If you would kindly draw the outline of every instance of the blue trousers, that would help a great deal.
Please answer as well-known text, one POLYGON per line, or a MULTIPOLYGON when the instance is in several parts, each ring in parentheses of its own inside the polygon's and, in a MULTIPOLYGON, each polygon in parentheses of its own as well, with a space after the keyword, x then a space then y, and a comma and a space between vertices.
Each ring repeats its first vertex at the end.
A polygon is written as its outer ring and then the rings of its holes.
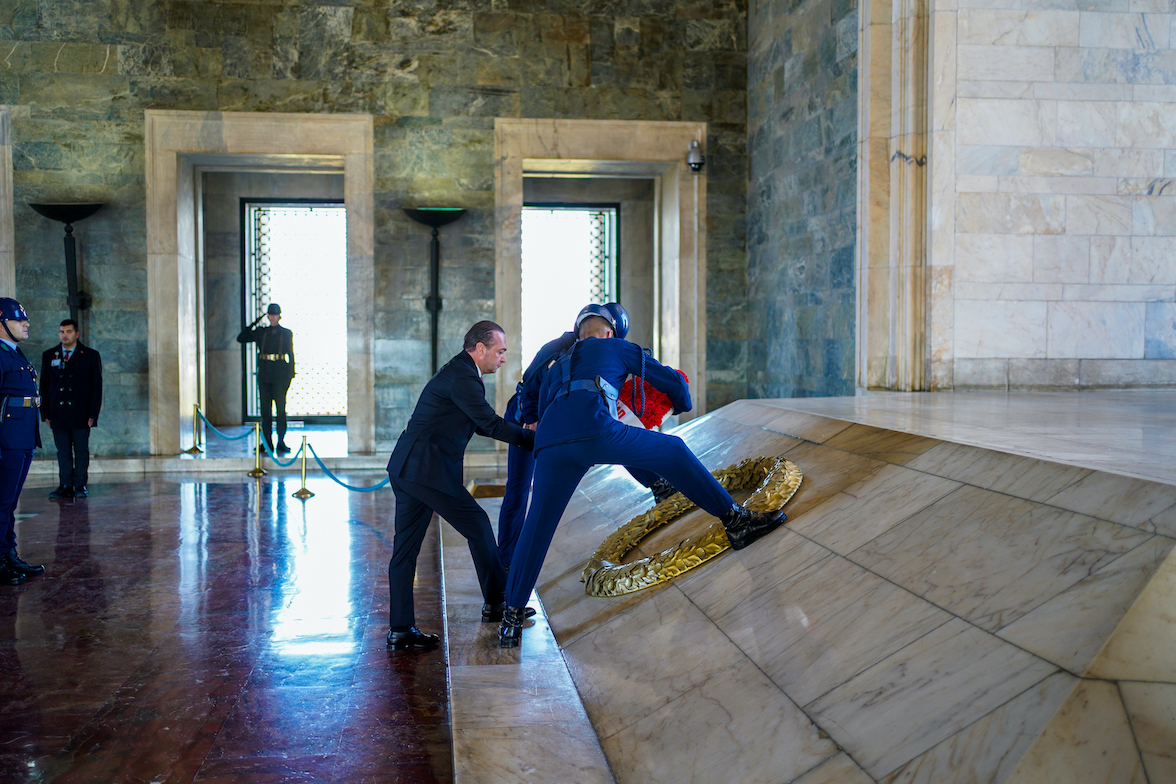
MULTIPOLYGON (((498 519, 498 543, 500 557, 504 566, 509 567, 524 523, 535 467, 535 458, 532 452, 512 444, 508 448, 507 474, 503 498, 498 519)), ((658 481, 660 475, 655 472, 628 466, 628 470, 636 481, 648 488, 658 481)), ((514 421, 516 398, 512 397, 507 406, 505 417, 508 421, 514 421)))
POLYGON ((0 553, 16 548, 15 523, 15 509, 32 461, 33 449, 26 450, 7 448, 0 453, 0 553))
POLYGON ((509 606, 524 607, 533 590, 556 528, 569 501, 584 474, 596 464, 624 465, 662 476, 701 508, 718 518, 729 511, 735 501, 677 436, 617 424, 606 433, 594 438, 542 448, 535 457, 534 496, 517 540, 507 581, 506 599, 509 606))

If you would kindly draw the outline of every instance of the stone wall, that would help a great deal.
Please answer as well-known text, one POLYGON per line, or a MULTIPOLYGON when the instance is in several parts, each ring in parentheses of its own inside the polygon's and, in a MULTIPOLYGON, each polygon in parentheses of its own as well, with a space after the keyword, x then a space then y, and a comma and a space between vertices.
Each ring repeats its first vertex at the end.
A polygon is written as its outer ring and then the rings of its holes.
POLYGON ((791 397, 853 394, 855 382, 855 311, 854 250, 856 223, 857 63, 857 3, 853 0, 757 0, 749 10, 748 114, 748 154, 752 165, 748 189, 747 353, 749 397, 791 397))
POLYGON ((936 265, 954 266, 954 274, 936 295, 955 300, 936 329, 954 332, 938 360, 952 366, 955 389, 1171 385, 1176 382, 1176 77, 1174 9, 1169 1, 1096 3, 1068 0, 1027 10, 947 6, 935 12, 934 102, 945 142, 932 164, 942 167, 935 211, 954 219, 941 223, 935 245, 936 265))
MULTIPOLYGON (((428 229, 411 222, 400 209, 406 206, 458 206, 470 211, 461 221, 442 230, 443 279, 442 356, 455 354, 467 326, 494 313, 493 124, 495 116, 702 121, 708 123, 708 286, 723 288, 708 296, 712 340, 743 339, 744 193, 746 178, 746 8, 744 0, 629 0, 555 4, 463 2, 377 6, 358 0, 312 5, 285 0, 250 3, 178 2, 161 3, 14 0, 0 8, 0 36, 7 54, 0 63, 0 104, 12 104, 17 293, 37 315, 32 342, 40 349, 53 342, 49 323, 65 305, 60 289, 45 273, 60 268, 60 228, 28 210, 27 201, 102 201, 109 206, 78 228, 85 250, 85 285, 96 295, 85 333, 103 352, 111 385, 106 414, 93 442, 99 452, 138 454, 148 450, 143 110, 154 109, 267 112, 368 113, 376 117, 376 434, 378 449, 390 449, 428 375, 429 327, 423 300, 427 292, 428 229)), ((742 357, 724 359, 713 407, 724 404, 742 388, 742 357)))

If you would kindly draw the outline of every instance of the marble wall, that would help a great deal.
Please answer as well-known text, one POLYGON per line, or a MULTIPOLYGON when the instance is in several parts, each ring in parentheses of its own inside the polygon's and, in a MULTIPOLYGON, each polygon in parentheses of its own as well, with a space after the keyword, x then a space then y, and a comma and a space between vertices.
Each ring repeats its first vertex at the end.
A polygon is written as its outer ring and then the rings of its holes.
MULTIPOLYGON (((144 109, 374 115, 376 253, 374 307, 375 444, 390 449, 428 375, 429 324, 423 301, 427 293, 428 229, 410 221, 400 209, 407 206, 460 206, 470 210, 462 221, 442 230, 442 350, 451 356, 473 320, 493 316, 495 307, 494 128, 495 117, 689 121, 707 123, 708 213, 722 219, 707 235, 711 258, 720 259, 726 276, 707 280, 739 295, 713 333, 724 339, 743 336, 740 281, 746 263, 743 236, 746 171, 746 5, 744 0, 586 2, 539 7, 529 3, 379 4, 353 0, 315 6, 287 0, 247 3, 186 2, 97 4, 76 0, 48 3, 20 0, 0 7, 7 53, 0 63, 0 104, 11 106, 16 293, 40 314, 58 313, 64 302, 42 273, 59 265, 60 230, 27 208, 28 201, 102 201, 109 206, 79 227, 88 285, 96 298, 88 335, 102 344, 113 394, 103 421, 107 453, 141 454, 151 450, 148 379, 144 109)), ((32 336, 39 345, 51 340, 48 315, 32 336)), ((723 377, 725 400, 742 388, 740 364, 735 388, 723 377)))
POLYGON ((857 96, 857 4, 851 0, 758 0, 749 8, 748 115, 748 151, 751 167, 748 189, 747 329, 740 349, 746 353, 750 397, 785 397, 853 394, 855 383, 855 278, 857 96))
POLYGON ((936 179, 932 263, 947 273, 937 279, 934 329, 950 337, 938 343, 933 358, 938 378, 957 389, 1171 385, 1176 382, 1176 87, 1176 16, 1169 0, 1119 0, 1101 3, 1066 0, 1046 3, 941 2, 934 11, 932 76, 936 143, 931 157, 936 179))

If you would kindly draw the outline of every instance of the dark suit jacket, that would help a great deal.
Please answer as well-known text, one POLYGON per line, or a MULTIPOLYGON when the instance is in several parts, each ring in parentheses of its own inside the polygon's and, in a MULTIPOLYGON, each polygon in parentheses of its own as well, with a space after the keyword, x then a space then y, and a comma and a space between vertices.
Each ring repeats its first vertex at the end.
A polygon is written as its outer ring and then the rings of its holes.
POLYGON ((62 365, 63 348, 60 344, 42 353, 41 388, 42 400, 41 417, 56 429, 79 429, 88 427, 88 420, 93 419, 96 425, 101 408, 103 391, 101 358, 99 352, 79 342, 67 362, 62 365))
POLYGON ((288 383, 295 375, 295 366, 292 331, 279 325, 275 327, 244 328, 235 339, 242 344, 252 342, 256 343, 259 357, 257 363, 257 381, 265 383, 288 383), (283 355, 283 360, 261 360, 260 355, 283 355))
POLYGON ((388 463, 388 474, 458 496, 464 489, 462 474, 464 452, 474 432, 529 449, 533 443, 533 432, 506 421, 497 415, 485 398, 485 388, 473 359, 464 350, 443 366, 425 386, 407 426, 399 438, 388 463))

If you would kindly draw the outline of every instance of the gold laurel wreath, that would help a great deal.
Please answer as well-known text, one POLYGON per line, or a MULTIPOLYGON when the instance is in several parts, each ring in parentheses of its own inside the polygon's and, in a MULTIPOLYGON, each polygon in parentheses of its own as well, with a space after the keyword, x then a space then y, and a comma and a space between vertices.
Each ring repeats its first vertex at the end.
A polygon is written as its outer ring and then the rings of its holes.
MULTIPOLYGON (((645 536, 696 508, 695 504, 679 492, 622 525, 607 537, 588 562, 581 575, 587 595, 601 597, 618 596, 635 592, 672 579, 712 559, 731 547, 721 520, 716 520, 706 530, 654 555, 626 564, 619 563, 645 536)), ((798 466, 783 457, 751 457, 712 474, 726 490, 755 489, 744 505, 755 513, 781 509, 795 494, 803 478, 798 466)))

